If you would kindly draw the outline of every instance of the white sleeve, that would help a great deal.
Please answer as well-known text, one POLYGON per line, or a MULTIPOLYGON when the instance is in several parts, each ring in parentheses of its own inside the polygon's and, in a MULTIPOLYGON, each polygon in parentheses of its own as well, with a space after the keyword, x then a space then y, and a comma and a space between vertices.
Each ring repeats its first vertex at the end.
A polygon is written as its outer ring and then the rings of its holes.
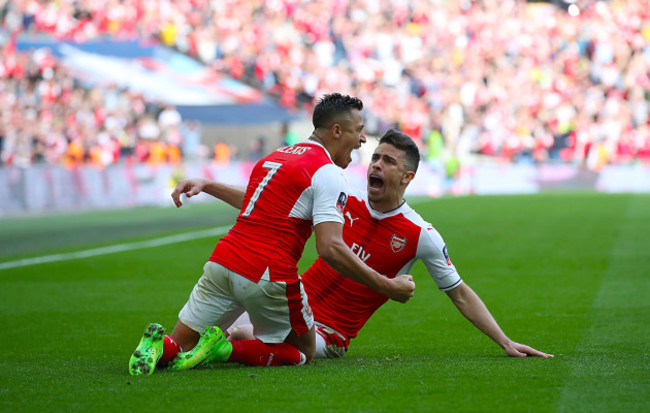
POLYGON ((448 291, 455 288, 463 282, 451 261, 448 254, 444 241, 438 232, 432 226, 422 227, 418 244, 417 257, 423 261, 429 273, 441 291, 448 291))
POLYGON ((346 182, 341 172, 340 168, 333 164, 326 164, 315 173, 312 178, 313 202, 312 210, 313 226, 323 222, 335 222, 344 224, 344 220, 343 211, 348 198, 346 182))

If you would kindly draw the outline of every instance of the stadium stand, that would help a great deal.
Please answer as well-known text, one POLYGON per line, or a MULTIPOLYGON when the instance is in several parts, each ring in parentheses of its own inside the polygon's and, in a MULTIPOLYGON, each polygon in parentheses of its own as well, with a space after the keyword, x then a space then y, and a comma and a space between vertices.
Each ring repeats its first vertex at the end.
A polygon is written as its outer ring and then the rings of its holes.
POLYGON ((43 34, 79 42, 108 37, 119 39, 153 38, 204 63, 216 71, 245 82, 276 98, 284 106, 308 111, 316 96, 337 90, 361 97, 366 104, 368 132, 374 135, 391 126, 400 127, 418 142, 430 165, 454 165, 476 155, 496 161, 565 162, 584 165, 596 171, 611 163, 650 162, 650 9, 646 0, 577 1, 572 9, 516 1, 368 0, 339 1, 257 0, 235 1, 179 0, 111 0, 7 1, 0 1, 4 41, 0 80, 0 97, 3 109, 0 127, 2 163, 27 165, 33 162, 109 164, 129 155, 140 161, 170 160, 167 150, 182 147, 183 131, 176 125, 162 125, 158 114, 163 108, 128 90, 80 86, 52 57, 39 52, 22 54, 13 47, 16 36, 43 34))

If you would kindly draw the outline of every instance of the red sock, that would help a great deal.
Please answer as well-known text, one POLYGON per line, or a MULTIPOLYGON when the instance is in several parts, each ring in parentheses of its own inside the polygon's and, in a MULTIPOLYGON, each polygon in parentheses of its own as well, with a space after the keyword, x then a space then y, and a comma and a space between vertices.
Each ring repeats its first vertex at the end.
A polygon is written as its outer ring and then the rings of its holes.
POLYGON ((165 334, 163 345, 163 353, 157 365, 164 365, 174 359, 177 354, 181 351, 179 344, 169 336, 165 334))
POLYGON ((232 342, 233 350, 228 361, 241 363, 246 365, 261 366, 295 365, 301 363, 301 352, 295 347, 287 343, 269 344, 264 343, 258 340, 241 340, 232 342))

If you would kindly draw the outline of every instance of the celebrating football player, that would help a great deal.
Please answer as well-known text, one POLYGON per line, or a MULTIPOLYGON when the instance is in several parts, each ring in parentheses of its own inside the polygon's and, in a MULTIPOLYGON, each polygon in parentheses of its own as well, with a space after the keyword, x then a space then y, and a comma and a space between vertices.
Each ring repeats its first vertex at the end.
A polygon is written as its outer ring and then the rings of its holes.
MULTIPOLYGON (((366 141, 362 113, 363 104, 359 99, 335 93, 323 97, 315 107, 313 117, 314 131, 308 140, 294 146, 277 150, 261 160, 254 167, 246 190, 237 204, 242 209, 233 228, 218 242, 187 302, 180 312, 178 320, 170 336, 165 336, 163 327, 156 323, 148 325, 128 364, 131 375, 151 374, 160 360, 173 357, 171 369, 185 370, 210 361, 235 361, 246 364, 305 364, 315 356, 315 333, 313 317, 303 286, 297 273, 297 264, 313 226, 318 253, 329 265, 359 282, 400 302, 405 302, 412 297, 415 286, 410 275, 387 277, 376 272, 348 249, 342 239, 343 211, 348 198, 340 168, 348 167, 351 160, 351 152, 366 141), (226 340, 221 328, 228 328, 246 309, 256 331, 256 339, 242 340, 233 345, 226 340)), ((181 193, 192 193, 193 188, 180 182, 172 196, 179 207, 181 193)))
MULTIPOLYGON (((461 313, 477 328, 501 346, 508 355, 514 357, 538 356, 554 357, 526 345, 514 342, 505 335, 480 298, 460 277, 450 258, 443 239, 433 226, 421 218, 403 199, 405 189, 415 176, 420 158, 418 147, 406 134, 390 129, 381 139, 372 157, 367 173, 367 194, 351 194, 346 205, 343 238, 349 249, 368 265, 391 278, 409 272, 417 260, 422 260, 439 289, 445 292, 461 313)), ((341 275, 320 257, 301 277, 315 318, 317 343, 316 358, 339 357, 344 355, 352 338, 356 337, 360 330, 376 310, 389 299, 385 296, 341 275)), ((189 195, 195 195, 202 191, 224 200, 237 208, 242 208, 243 189, 205 180, 194 179, 179 183, 180 189, 192 188, 189 195)), ((253 338, 258 332, 247 322, 245 314, 229 330, 231 342, 253 338)))

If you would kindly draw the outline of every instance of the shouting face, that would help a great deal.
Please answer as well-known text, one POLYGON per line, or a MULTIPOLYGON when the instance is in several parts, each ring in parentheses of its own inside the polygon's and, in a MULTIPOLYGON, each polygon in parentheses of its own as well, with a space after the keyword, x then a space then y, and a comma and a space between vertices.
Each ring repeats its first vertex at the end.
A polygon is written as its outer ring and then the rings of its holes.
POLYGON ((409 182, 414 178, 414 171, 409 171, 405 163, 404 152, 388 143, 383 143, 378 146, 373 154, 367 173, 367 186, 368 198, 374 209, 384 212, 397 208, 401 204, 404 192, 409 182))
POLYGON ((362 144, 366 142, 363 119, 361 111, 355 109, 345 116, 335 125, 334 129, 338 136, 338 150, 332 154, 335 163, 342 168, 346 168, 351 163, 352 159, 351 154, 353 150, 360 148, 362 144))

